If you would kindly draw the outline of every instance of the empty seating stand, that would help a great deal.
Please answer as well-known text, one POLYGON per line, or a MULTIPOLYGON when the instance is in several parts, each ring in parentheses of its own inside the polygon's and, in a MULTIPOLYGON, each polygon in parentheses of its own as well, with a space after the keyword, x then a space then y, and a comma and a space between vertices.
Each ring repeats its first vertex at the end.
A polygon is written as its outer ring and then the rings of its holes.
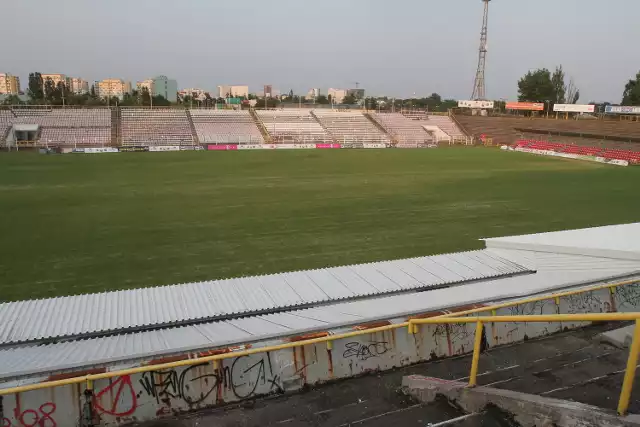
POLYGON ((257 115, 265 129, 269 134, 274 143, 329 143, 333 142, 331 136, 327 134, 321 125, 311 114, 311 110, 297 110, 257 111, 257 115))
POLYGON ((30 124, 40 126, 39 145, 45 145, 105 146, 111 143, 111 110, 104 108, 73 108, 51 109, 34 108, 34 109, 16 108, 12 110, 14 116, 12 124, 30 124))
POLYGON ((0 145, 3 145, 5 143, 5 139, 9 130, 12 126, 13 121, 14 117, 13 113, 9 110, 2 109, 0 112, 0 145))
POLYGON ((450 136, 451 136, 454 142, 467 142, 467 137, 464 133, 454 121, 453 119, 448 116, 434 115, 427 115, 427 123, 424 124, 440 127, 439 128, 450 136))
POLYGON ((240 110, 191 109, 190 113, 197 135, 201 143, 216 144, 264 144, 264 139, 256 124, 248 111, 240 110))
POLYGON ((185 110, 178 109, 162 108, 147 109, 139 108, 121 108, 122 145, 127 146, 178 145, 193 145, 194 142, 188 117, 185 110))
MULTIPOLYGON (((416 148, 427 144, 431 144, 435 142, 433 136, 426 131, 423 126, 424 121, 411 118, 399 113, 370 113, 371 117, 383 127, 397 142, 396 147, 401 148, 416 148)), ((424 119, 424 115, 420 118, 424 119)))
POLYGON ((552 151, 563 153, 600 157, 607 159, 627 160, 630 164, 640 164, 640 151, 636 151, 616 149, 611 149, 596 147, 589 147, 570 144, 566 144, 528 139, 518 140, 513 146, 515 148, 522 147, 532 149, 552 151))
POLYGON ((343 143, 347 144, 356 143, 381 143, 390 144, 391 142, 388 136, 381 131, 368 119, 362 113, 356 112, 344 112, 328 110, 315 110, 314 113, 320 123, 331 135, 337 143, 343 143))

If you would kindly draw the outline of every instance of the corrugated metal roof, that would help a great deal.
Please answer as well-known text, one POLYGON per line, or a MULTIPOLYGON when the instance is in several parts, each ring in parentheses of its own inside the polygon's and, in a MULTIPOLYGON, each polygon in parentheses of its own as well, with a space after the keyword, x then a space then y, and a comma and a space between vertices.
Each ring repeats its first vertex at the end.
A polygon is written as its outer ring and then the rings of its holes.
POLYGON ((595 272, 597 271, 604 274, 615 274, 619 271, 624 271, 636 269, 640 269, 640 260, 635 260, 597 257, 559 253, 554 253, 508 249, 498 249, 488 249, 488 251, 504 258, 509 259, 519 264, 524 265, 531 269, 539 272, 546 271, 578 271, 587 270, 595 272))
POLYGON ((117 362, 133 362, 144 359, 268 340, 318 331, 339 330, 349 326, 382 319, 391 319, 475 303, 488 303, 523 297, 591 283, 603 282, 633 275, 640 280, 640 270, 636 268, 617 269, 616 260, 599 259, 599 269, 549 269, 528 275, 480 281, 476 283, 424 292, 416 292, 333 304, 281 313, 276 313, 208 323, 63 342, 54 344, 24 345, 0 350, 0 380, 8 381, 30 376, 54 373, 111 364, 117 362), (604 269, 608 261, 612 261, 611 268, 616 270, 614 274, 604 269))
POLYGON ((56 298, 14 302, 0 304, 0 344, 8 344, 68 337, 88 336, 107 333, 132 331, 155 326, 176 325, 244 315, 255 314, 377 295, 393 292, 407 292, 511 274, 529 272, 528 268, 484 250, 305 271, 149 288, 56 298))
POLYGON ((516 249, 543 252, 561 253, 635 260, 640 260, 640 223, 625 224, 552 232, 484 239, 488 248, 516 249))

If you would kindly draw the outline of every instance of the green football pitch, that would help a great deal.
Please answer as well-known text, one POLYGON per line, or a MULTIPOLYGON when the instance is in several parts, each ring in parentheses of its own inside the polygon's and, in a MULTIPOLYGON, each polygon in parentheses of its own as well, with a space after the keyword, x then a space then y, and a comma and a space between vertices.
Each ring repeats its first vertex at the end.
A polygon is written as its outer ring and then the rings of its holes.
POLYGON ((46 297, 350 264, 481 248, 479 238, 640 221, 640 167, 617 167, 480 148, 446 148, 417 150, 336 150, 233 152, 178 152, 83 155, 45 155, 13 152, 0 154, 0 301, 46 297))

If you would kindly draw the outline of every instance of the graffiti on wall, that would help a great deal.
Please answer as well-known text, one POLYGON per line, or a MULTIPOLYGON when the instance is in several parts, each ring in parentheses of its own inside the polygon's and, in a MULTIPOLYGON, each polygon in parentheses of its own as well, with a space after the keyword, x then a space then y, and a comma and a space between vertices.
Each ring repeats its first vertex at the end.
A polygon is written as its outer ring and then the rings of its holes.
POLYGON ((615 288, 615 297, 619 308, 624 308, 628 307, 637 308, 640 304, 640 284, 634 284, 630 285, 624 286, 619 286, 615 288))
POLYGON ((567 313, 573 314, 585 312, 591 312, 608 311, 605 306, 605 304, 600 298, 596 292, 588 292, 580 294, 570 295, 561 299, 568 304, 567 313))
POLYGON ((230 384, 232 392, 237 398, 241 399, 250 397, 254 395, 259 385, 265 386, 268 393, 273 392, 280 393, 284 391, 281 385, 281 374, 274 374, 273 365, 269 353, 262 355, 245 356, 234 359, 231 368, 230 376, 231 378, 230 384))
POLYGON ((56 404, 52 402, 45 402, 37 407, 36 409, 29 409, 21 410, 18 404, 14 410, 14 419, 2 418, 0 426, 5 427, 57 427, 57 423, 53 416, 56 410, 56 404))
POLYGON ((256 394, 257 390, 261 386, 260 393, 284 392, 281 385, 281 375, 275 370, 269 353, 237 357, 233 359, 229 366, 222 365, 215 373, 211 364, 207 363, 195 365, 184 368, 145 372, 139 380, 142 393, 155 399, 157 403, 166 402, 171 399, 179 399, 190 405, 197 405, 203 402, 217 390, 228 390, 238 399, 248 398, 256 394))
MULTIPOLYGON (((181 411, 246 399, 270 393, 280 393, 328 379, 342 378, 372 369, 383 369, 405 363, 413 363, 429 359, 436 351, 444 356, 469 352, 473 343, 475 326, 471 324, 421 325, 419 334, 408 336, 405 328, 398 330, 392 338, 375 339, 374 335, 336 341, 333 346, 339 350, 316 351, 316 347, 305 347, 301 355, 289 349, 225 359, 215 366, 211 363, 167 369, 151 371, 96 381, 93 394, 77 387, 85 396, 90 415, 87 419, 98 419, 105 425, 116 425, 136 419, 142 421, 181 411), (340 360, 334 366, 332 357, 340 360), (314 364, 319 368, 306 370, 314 364)), ((84 403, 83 396, 70 391, 60 394, 62 400, 56 400, 48 394, 26 393, 5 398, 4 411, 0 401, 0 427, 53 427, 77 424, 78 410, 70 411, 69 395, 77 399, 73 404, 84 403)), ((561 304, 556 306, 553 300, 525 304, 500 310, 500 314, 542 314, 555 311, 568 312, 594 311, 592 307, 599 307, 608 312, 609 289, 569 298, 561 297, 561 304)), ((492 343, 505 344, 519 340, 546 334, 545 324, 505 324, 485 325, 480 348, 487 347, 487 337, 493 339, 492 343)), ((614 312, 618 303, 640 307, 640 285, 617 287, 614 295, 616 304, 609 304, 614 312)), ((573 328, 580 325, 562 324, 563 327, 573 328)), ((559 331, 559 327, 549 327, 550 332, 559 331)), ((325 350, 321 344, 318 349, 325 350)))
POLYGON ((180 371, 176 369, 144 372, 139 381, 143 391, 149 396, 153 397, 159 403, 168 399, 180 399, 189 405, 195 405, 203 401, 217 388, 218 380, 217 374, 212 372, 208 374, 203 368, 210 365, 205 363, 186 367, 180 371), (199 383, 205 387, 200 387, 193 383, 199 383))
POLYGON ((384 341, 372 341, 368 343, 362 343, 356 341, 345 344, 345 349, 343 353, 343 358, 355 358, 361 361, 365 361, 371 358, 378 357, 388 352, 389 350, 388 343, 384 341))
POLYGON ((109 385, 101 390, 95 392, 93 400, 93 405, 95 409, 99 413, 107 414, 115 416, 125 416, 132 415, 135 411, 137 407, 137 395, 132 384, 130 375, 118 377, 111 381, 109 385), (108 397, 112 397, 108 401, 109 405, 103 405, 103 400, 108 397))

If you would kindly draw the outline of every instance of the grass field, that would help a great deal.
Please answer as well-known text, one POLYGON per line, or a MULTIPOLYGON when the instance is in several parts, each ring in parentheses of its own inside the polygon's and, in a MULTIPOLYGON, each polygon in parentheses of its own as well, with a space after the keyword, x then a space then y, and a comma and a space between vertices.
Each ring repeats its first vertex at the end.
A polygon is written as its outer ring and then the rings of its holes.
POLYGON ((373 261, 480 248, 479 238, 635 221, 640 220, 640 168, 626 168, 555 159, 482 148, 455 148, 432 150, 335 150, 235 152, 198 152, 48 156, 31 153, 0 153, 0 300, 25 299, 155 285, 373 261))

